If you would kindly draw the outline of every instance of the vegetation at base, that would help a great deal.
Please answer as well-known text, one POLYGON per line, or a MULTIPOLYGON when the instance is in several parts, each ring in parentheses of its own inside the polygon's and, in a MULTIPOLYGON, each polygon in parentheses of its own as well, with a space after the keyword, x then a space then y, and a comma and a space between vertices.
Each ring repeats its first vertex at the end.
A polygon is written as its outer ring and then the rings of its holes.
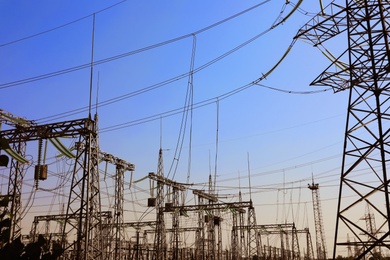
POLYGON ((0 199, 0 259, 5 260, 55 260, 63 254, 63 250, 60 244, 55 242, 51 242, 45 239, 43 235, 39 234, 36 242, 31 242, 25 245, 21 240, 20 236, 15 239, 11 242, 9 242, 10 233, 11 227, 11 223, 10 214, 7 208, 9 201, 9 196, 5 196, 0 199))

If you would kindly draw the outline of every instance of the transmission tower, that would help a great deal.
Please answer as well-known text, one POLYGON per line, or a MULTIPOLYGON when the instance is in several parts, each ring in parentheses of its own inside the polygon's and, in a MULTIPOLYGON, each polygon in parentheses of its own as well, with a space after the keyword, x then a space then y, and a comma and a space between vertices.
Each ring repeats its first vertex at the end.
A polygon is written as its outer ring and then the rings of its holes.
MULTIPOLYGON (((248 254, 248 251, 246 245, 245 235, 245 231, 244 229, 240 229, 239 233, 240 235, 240 257, 246 258, 248 254)), ((239 224, 240 226, 244 226, 245 222, 244 219, 244 215, 245 211, 240 211, 239 216, 239 224)), ((239 202, 242 202, 242 194, 240 189, 239 194, 239 202)))
POLYGON ((316 238, 316 245, 317 259, 322 260, 326 260, 327 258, 327 249, 326 245, 325 234, 323 224, 322 211, 320 202, 319 189, 319 184, 314 184, 314 182, 312 182, 311 186, 309 183, 308 187, 312 192, 313 207, 314 215, 315 228, 316 238))
POLYGON ((374 248, 383 246, 389 248, 390 222, 389 181, 387 173, 388 163, 390 117, 389 110, 389 92, 390 88, 389 73, 390 48, 389 41, 389 9, 390 5, 389 1, 375 0, 346 0, 345 8, 332 3, 329 15, 319 14, 301 29, 296 37, 312 42, 315 46, 322 47, 322 43, 341 33, 346 32, 348 41, 347 49, 338 58, 334 58, 332 64, 311 84, 331 86, 335 91, 349 90, 349 95, 343 157, 341 171, 333 256, 336 257, 337 252, 346 251, 349 245, 346 234, 351 233, 357 241, 353 244, 361 249, 355 259, 361 259, 372 255, 374 248), (364 212, 364 207, 367 202, 377 214, 383 217, 379 226, 381 235, 376 238, 371 236, 364 225, 357 224, 359 219, 359 212, 364 212))
MULTIPOLYGON (((161 180, 157 180, 157 186, 156 209, 156 231, 154 244, 155 252, 155 260, 162 260, 166 259, 166 253, 167 249, 166 240, 165 226, 164 215, 164 182, 161 180)), ((159 149, 158 166, 157 175, 162 179, 164 178, 163 157, 162 148, 159 149)))
POLYGON ((72 259, 94 260, 103 258, 103 244, 101 212, 101 207, 98 166, 99 160, 99 154, 97 138, 97 127, 95 121, 89 120, 85 126, 83 134, 79 135, 79 140, 76 144, 76 157, 72 176, 72 180, 69 195, 68 206, 66 212, 66 218, 63 229, 63 246, 65 250, 72 253, 64 255, 72 259), (68 245, 67 239, 71 235, 75 235, 76 239, 68 245), (78 215, 76 223, 72 220, 78 215))
MULTIPOLYGON (((367 204, 366 207, 366 211, 364 215, 365 216, 360 219, 365 221, 366 227, 367 232, 370 234, 368 239, 371 240, 371 236, 372 238, 376 238, 377 236, 377 230, 375 220, 375 215, 371 212, 369 204, 367 204)), ((373 248, 372 252, 376 253, 378 252, 377 248, 373 248)))

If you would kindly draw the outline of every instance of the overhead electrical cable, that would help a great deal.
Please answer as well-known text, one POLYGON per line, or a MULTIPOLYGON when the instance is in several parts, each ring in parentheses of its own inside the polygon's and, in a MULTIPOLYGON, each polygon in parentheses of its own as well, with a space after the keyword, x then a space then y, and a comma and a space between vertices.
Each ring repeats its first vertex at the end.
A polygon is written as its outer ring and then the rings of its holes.
MULTIPOLYGON (((94 15, 94 14, 90 14, 90 15, 85 16, 72 21, 50 29, 34 34, 5 43, 1 44, 0 43, 0 47, 2 47, 16 43, 22 41, 32 38, 51 32, 70 25, 78 22, 88 18, 94 15)), ((94 12, 95 14, 99 13, 103 12, 116 6, 128 0, 124 0, 117 3, 107 7, 98 11, 94 12)))
POLYGON ((256 84, 256 85, 269 89, 274 90, 280 92, 291 94, 313 94, 322 93, 328 91, 333 90, 332 88, 328 88, 312 91, 300 91, 288 90, 277 88, 272 87, 257 83, 256 84))
POLYGON ((109 62, 143 52, 159 47, 191 37, 198 34, 202 33, 237 17, 269 2, 271 0, 266 0, 256 5, 231 16, 213 24, 192 33, 187 34, 165 41, 152 45, 128 52, 113 56, 103 59, 96 61, 91 65, 91 63, 88 63, 65 69, 32 77, 19 80, 11 82, 5 83, 0 84, 0 89, 4 89, 36 81, 45 79, 57 76, 68 73, 98 65, 109 62))
POLYGON ((192 53, 191 58, 189 76, 189 80, 187 85, 187 89, 185 99, 184 106, 182 109, 182 117, 179 134, 172 162, 170 168, 168 172, 167 177, 169 177, 171 173, 173 174, 172 179, 174 179, 177 169, 179 162, 182 149, 184 142, 185 135, 187 127, 188 119, 188 112, 191 112, 193 109, 193 88, 192 84, 193 76, 193 70, 195 58, 196 48, 196 36, 194 33, 193 38, 192 53))
MULTIPOLYGON (((110 99, 103 101, 97 105, 101 107, 109 105, 123 100, 132 97, 142 94, 147 92, 161 87, 189 76, 189 72, 174 77, 170 79, 163 81, 142 89, 132 92, 110 99)), ((204 69, 222 59, 242 48, 260 37, 275 28, 275 25, 272 25, 271 27, 234 48, 212 60, 195 69, 192 70, 192 75, 204 69)), ((42 121, 46 122, 50 119, 58 119, 87 111, 89 107, 83 107, 58 114, 38 119, 35 121, 42 121)), ((282 57, 267 73, 263 74, 263 77, 259 78, 256 83, 262 80, 273 72, 276 68, 283 60, 287 56, 294 44, 295 44, 296 40, 293 41, 288 48, 282 57)), ((282 25, 281 21, 276 25, 282 25)), ((292 15, 290 12, 288 16, 292 15)), ((285 19, 282 20, 285 21, 285 19)))
POLYGON ((330 89, 321 90, 313 91, 300 91, 286 90, 274 88, 259 84, 259 82, 263 80, 271 74, 275 70, 278 65, 280 65, 291 49, 296 41, 294 40, 290 45, 287 50, 279 61, 268 71, 259 78, 252 82, 228 92, 216 97, 201 101, 194 104, 190 107, 184 107, 164 112, 140 119, 135 120, 108 127, 102 128, 101 134, 102 133, 117 130, 153 121, 158 119, 167 117, 179 114, 184 110, 185 111, 189 109, 195 109, 209 105, 214 103, 218 100, 223 100, 229 97, 239 93, 255 85, 261 86, 267 88, 278 91, 291 94, 314 94, 321 93, 330 89))
MULTIPOLYGON (((148 87, 135 91, 113 98, 103 101, 97 105, 101 107, 124 100, 125 99, 139 95, 147 92, 164 86, 189 76, 189 72, 182 74, 158 83, 152 85, 148 87)), ((271 27, 241 44, 212 60, 195 69, 191 70, 192 75, 208 67, 222 59, 228 56, 249 44, 273 29, 277 26, 281 25, 283 23, 281 21, 275 25, 274 23, 271 27)), ((38 119, 35 121, 42 121, 47 122, 48 119, 58 119, 80 113, 86 112, 88 109, 88 107, 83 107, 58 114, 38 119)), ((272 73, 272 72, 282 61, 287 55, 296 41, 294 40, 289 47, 283 56, 275 66, 265 74, 265 77, 272 73)), ((290 16, 291 12, 287 15, 290 16)), ((282 21, 286 21, 283 18, 282 21)), ((259 81, 262 79, 260 77, 259 81)), ((197 34, 193 34, 194 36, 197 34)))

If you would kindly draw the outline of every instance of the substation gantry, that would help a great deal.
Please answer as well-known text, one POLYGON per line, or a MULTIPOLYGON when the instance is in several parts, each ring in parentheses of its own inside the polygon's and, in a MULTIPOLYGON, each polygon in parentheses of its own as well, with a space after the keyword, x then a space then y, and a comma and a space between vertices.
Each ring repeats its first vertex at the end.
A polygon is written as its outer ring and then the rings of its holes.
POLYGON ((151 198, 148 199, 148 207, 156 207, 156 222, 157 222, 156 226, 155 253, 157 259, 164 259, 167 249, 165 239, 166 239, 165 228, 164 216, 164 212, 171 212, 172 216, 172 228, 173 232, 171 233, 170 242, 172 255, 172 259, 177 260, 179 256, 179 240, 180 242, 179 233, 179 212, 174 210, 168 210, 179 205, 179 192, 183 193, 187 188, 187 184, 178 183, 163 176, 162 171, 162 151, 160 148, 159 159, 159 175, 152 172, 148 174, 148 178, 152 181, 157 182, 157 198, 154 197, 153 191, 153 187, 151 187, 151 198), (167 202, 165 202, 165 207, 162 207, 164 200, 165 196, 164 191, 164 186, 168 187, 167 188, 167 194, 172 194, 172 198, 168 197, 167 202))
MULTIPOLYGON (((310 84, 313 85, 330 86, 337 92, 345 90, 349 91, 345 136, 338 201, 333 256, 333 260, 339 254, 344 254, 353 245, 359 253, 354 259, 360 259, 373 256, 382 249, 388 252, 390 248, 390 214, 389 179, 387 169, 389 169, 390 109, 389 103, 390 85, 390 43, 390 2, 377 0, 345 0, 345 7, 332 3, 325 11, 315 17, 299 30, 295 38, 308 41, 317 47, 324 48, 322 44, 342 33, 347 34, 347 46, 345 51, 338 57, 327 55, 333 63, 310 84), (381 222, 375 236, 369 233, 364 224, 358 223, 367 202, 374 211, 373 214, 380 216, 381 222), (351 242, 348 235, 354 236, 351 242)), ((325 48, 324 53, 329 53, 325 48)))
MULTIPOLYGON (((220 210, 230 210, 233 214, 233 215, 237 212, 245 212, 244 208, 249 208, 252 202, 240 202, 218 203, 213 203, 208 204, 188 205, 183 205, 176 207, 172 207, 166 210, 170 211, 174 210, 180 212, 185 215, 188 212, 198 212, 200 215, 198 223, 200 222, 208 224, 212 224, 214 226, 220 226, 222 221, 221 217, 213 215, 212 212, 220 210)), ((211 235, 205 236, 204 228, 205 224, 201 224, 198 228, 195 229, 196 234, 195 253, 195 259, 203 260, 204 259, 220 259, 222 256, 211 250, 216 250, 215 246, 211 246, 210 243, 215 243, 215 241, 210 241, 210 237, 215 237, 211 235)), ((215 196, 210 195, 199 190, 194 190, 194 194, 204 198, 209 198, 215 201, 215 196)), ((215 228, 211 229, 213 230, 208 229, 207 232, 215 232, 215 228)), ((237 230, 237 226, 232 228, 232 233, 237 230)), ((240 251, 237 244, 233 246, 236 246, 236 251, 240 251)))
MULTIPOLYGON (((8 191, 5 196, 9 196, 10 200, 9 210, 11 222, 9 239, 9 243, 21 235, 21 230, 22 200, 21 202, 22 186, 23 181, 26 171, 26 164, 29 162, 23 158, 26 156, 26 140, 15 140, 12 142, 7 141, 0 133, 0 150, 8 150, 8 153, 11 153, 11 157, 8 191)), ((3 123, 16 129, 20 129, 20 135, 23 135, 23 129, 29 127, 33 127, 37 124, 33 121, 22 118, 4 110, 0 109, 0 130, 2 130, 2 125, 3 123)), ((7 157, 1 166, 7 166, 9 158, 7 157)), ((6 155, 0 155, 1 157, 6 155)))
MULTIPOLYGON (((256 248, 257 255, 251 255, 251 259, 257 258, 258 259, 300 259, 300 253, 298 237, 298 233, 305 233, 310 239, 306 241, 308 246, 311 242, 310 235, 308 229, 301 230, 297 230, 294 223, 285 223, 283 224, 270 224, 260 225, 252 226, 254 225, 237 226, 236 229, 242 229, 246 230, 251 228, 256 235, 257 243, 258 248, 256 248), (262 238, 264 236, 268 236, 270 235, 276 235, 280 236, 280 248, 269 246, 271 245, 263 245, 262 238), (290 240, 290 236, 291 238, 291 243, 290 240)), ((248 233, 248 239, 250 238, 248 233)), ((310 251, 308 254, 312 254, 310 251)), ((313 258, 307 258, 310 259, 315 259, 313 258)))
MULTIPOLYGON (((116 199, 115 218, 114 222, 116 226, 114 229, 116 238, 121 236, 121 230, 118 228, 123 220, 123 180, 121 177, 126 170, 134 171, 134 165, 126 162, 120 159, 101 152, 98 148, 97 131, 97 126, 96 121, 88 118, 81 119, 40 125, 31 125, 8 130, 0 131, 0 136, 1 140, 13 146, 13 150, 22 156, 25 149, 25 144, 30 141, 54 140, 61 137, 70 137, 77 138, 75 160, 69 197, 63 226, 61 242, 65 252, 63 256, 64 259, 81 259, 85 260, 94 259, 103 259, 105 250, 103 238, 101 206, 98 165, 101 160, 111 161, 117 165, 116 184, 116 199), (70 236, 76 236, 72 242, 67 241, 70 236)), ((17 160, 12 160, 11 166, 10 189, 14 189, 8 193, 17 200, 12 205, 11 211, 15 213, 19 213, 21 204, 20 198, 23 175, 20 171, 20 162, 17 160)), ((20 213, 13 216, 11 239, 16 238, 20 231, 20 213)), ((40 173, 41 168, 38 161, 38 177, 41 178, 40 173)))
MULTIPOLYGON (((151 192, 151 196, 148 200, 148 207, 156 207, 156 226, 155 230, 149 230, 146 232, 153 233, 154 231, 155 238, 153 251, 154 259, 163 259, 164 256, 170 259, 180 259, 185 255, 198 260, 213 259, 222 259, 222 251, 217 248, 222 246, 216 246, 216 230, 221 224, 222 218, 213 213, 223 210, 230 210, 233 214, 234 219, 239 215, 240 223, 242 223, 242 216, 245 212, 244 208, 254 208, 251 202, 218 203, 218 198, 213 194, 200 190, 193 189, 193 194, 197 196, 198 205, 185 205, 179 201, 179 193, 188 190, 188 184, 179 183, 164 177, 162 173, 162 153, 160 149, 159 162, 159 174, 149 173, 149 179, 157 183, 157 196, 155 197, 153 192, 151 192), (181 245, 179 245, 180 235, 184 231, 191 231, 195 232, 195 250, 189 249, 181 250, 181 245), (198 227, 179 227, 179 216, 186 216, 189 212, 197 212, 198 216, 198 227), (164 213, 170 213, 172 220, 172 228, 168 229, 164 227, 164 213), (158 240, 161 243, 166 240, 166 233, 170 233, 170 250, 163 244, 157 244, 158 240), (172 198, 167 198, 164 192, 164 186, 167 188, 166 193, 171 194, 172 198)), ((246 243, 238 243, 241 239, 244 233, 238 233, 239 229, 233 226, 232 235, 235 239, 234 245, 237 255, 241 255, 242 250, 240 246, 246 243)), ((154 184, 151 182, 151 191, 154 190, 154 184)), ((219 235, 221 242, 222 245, 222 235, 219 235)), ((238 221, 235 221, 236 225, 238 225, 238 221)), ((250 253, 246 252, 247 256, 250 253)))
MULTIPOLYGON (((144 259, 155 259, 153 254, 149 254, 151 250, 149 248, 149 244, 147 240, 147 232, 154 232, 156 228, 156 221, 143 221, 141 222, 126 222, 122 223, 121 228, 124 230, 128 228, 132 228, 136 230, 135 242, 130 241, 126 242, 127 241, 122 241, 121 248, 122 252, 121 255, 122 259, 133 259, 137 260, 144 259), (142 228, 144 228, 143 233, 143 238, 140 234, 142 228), (151 229, 144 229, 148 227, 151 229)), ((117 260, 116 257, 112 259, 117 260)))
MULTIPOLYGON (((99 150, 98 152, 99 160, 106 162, 106 166, 105 173, 107 172, 107 165, 110 164, 115 165, 116 171, 114 176, 115 184, 114 213, 114 220, 112 224, 111 228, 107 229, 110 231, 108 237, 113 238, 109 240, 109 244, 114 241, 113 246, 109 245, 109 248, 113 247, 113 251, 109 252, 105 259, 109 259, 120 260, 127 258, 123 253, 124 243, 126 239, 124 229, 124 175, 127 170, 131 173, 130 181, 130 185, 132 181, 132 175, 135 169, 135 165, 117 157, 105 152, 99 150)), ((105 245, 104 248, 108 248, 105 245)))
MULTIPOLYGON (((124 197, 124 173, 129 170, 132 174, 135 169, 135 165, 113 155, 99 150, 97 150, 98 160, 106 163, 105 173, 105 177, 107 173, 107 165, 111 164, 115 166, 116 170, 113 176, 115 183, 114 214, 110 211, 106 211, 99 213, 102 221, 102 238, 104 259, 111 259, 120 260, 126 257, 123 253, 125 238, 124 228, 125 228, 123 215, 124 213, 123 207, 124 197)), ((80 221, 79 215, 73 215, 73 219, 65 214, 59 214, 57 215, 47 215, 34 217, 34 220, 31 235, 31 242, 35 242, 37 235, 37 227, 39 222, 46 221, 47 225, 52 221, 63 223, 70 221, 76 222, 80 221)), ((56 234, 50 233, 48 225, 45 234, 47 238, 53 239, 53 235, 61 234, 61 239, 63 239, 63 224, 62 225, 61 232, 56 234)), ((82 220, 86 218, 84 213, 82 220)), ((93 148, 94 153, 97 148, 93 148)))

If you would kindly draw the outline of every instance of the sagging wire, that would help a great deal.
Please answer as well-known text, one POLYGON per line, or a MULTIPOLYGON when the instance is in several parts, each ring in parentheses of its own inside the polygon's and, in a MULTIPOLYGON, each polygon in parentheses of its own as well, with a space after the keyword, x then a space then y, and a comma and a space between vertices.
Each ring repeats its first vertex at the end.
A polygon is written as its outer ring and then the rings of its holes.
MULTIPOLYGON (((188 77, 189 73, 184 73, 174 77, 161 82, 157 83, 145 88, 132 92, 110 99, 103 101, 98 105, 101 107, 106 106, 123 100, 129 98, 142 94, 147 92, 164 86, 177 81, 186 77, 188 77)), ((282 24, 281 22, 276 25, 272 25, 271 27, 248 40, 225 53, 208 62, 193 70, 193 74, 194 74, 206 68, 228 56, 249 44, 267 33, 278 26, 282 24)), ((88 107, 84 107, 76 109, 54 115, 38 119, 35 121, 40 121, 47 122, 49 118, 52 120, 57 119, 55 120, 65 117, 88 111, 88 107)), ((206 30, 206 29, 202 29, 190 34, 186 35, 186 37, 193 36, 202 32, 206 30)), ((207 30, 217 25, 217 23, 212 26, 206 27, 207 30)), ((282 19, 284 23, 287 19, 282 19)), ((2 85, 0 83, 0 90, 2 85)))
MULTIPOLYGON (((85 16, 72 21, 50 29, 34 34, 17 39, 6 43, 0 44, 0 47, 2 47, 16 43, 22 41, 39 36, 56 30, 70 25, 76 23, 92 16, 94 15, 92 14, 85 16)), ((100 10, 94 13, 100 13, 112 8, 128 0, 124 0, 117 3, 100 10)))
POLYGON ((188 83, 188 88, 190 88, 190 102, 189 106, 190 114, 190 121, 189 142, 189 148, 187 176, 186 183, 188 184, 190 180, 191 172, 191 166, 192 150, 192 146, 193 126, 193 107, 194 91, 193 78, 195 61, 196 47, 196 35, 194 35, 193 40, 192 50, 189 74, 188 83))
POLYGON ((285 93, 290 94, 301 94, 299 95, 306 94, 316 94, 325 92, 333 90, 332 88, 328 88, 319 90, 309 91, 302 91, 286 90, 272 87, 268 86, 258 83, 255 84, 258 86, 260 86, 264 88, 270 89, 276 91, 285 93))
MULTIPOLYGON (((139 49, 132 51, 113 56, 103 59, 96 61, 92 64, 94 66, 109 62, 146 51, 169 44, 175 42, 191 37, 195 34, 199 34, 215 27, 237 17, 258 7, 261 6, 270 1, 271 0, 266 0, 254 6, 222 20, 206 27, 189 34, 184 35, 162 42, 139 49)), ((32 82, 64 74, 91 67, 91 64, 89 63, 84 64, 69 68, 50 73, 48 73, 24 79, 6 83, 0 84, 0 89, 3 89, 32 82)))
MULTIPOLYGON (((175 151, 171 165, 166 178, 170 178, 169 177, 172 172, 172 179, 174 179, 178 166, 182 149, 184 142, 187 126, 189 114, 188 112, 193 110, 193 89, 192 80, 194 62, 195 58, 196 48, 196 36, 197 35, 193 34, 193 45, 192 50, 190 70, 189 74, 190 76, 187 88, 184 105, 182 113, 182 117, 180 127, 178 139, 176 145, 175 151)), ((192 126, 192 122, 190 122, 190 126, 192 126)), ((192 111, 191 114, 192 116, 192 111)))

